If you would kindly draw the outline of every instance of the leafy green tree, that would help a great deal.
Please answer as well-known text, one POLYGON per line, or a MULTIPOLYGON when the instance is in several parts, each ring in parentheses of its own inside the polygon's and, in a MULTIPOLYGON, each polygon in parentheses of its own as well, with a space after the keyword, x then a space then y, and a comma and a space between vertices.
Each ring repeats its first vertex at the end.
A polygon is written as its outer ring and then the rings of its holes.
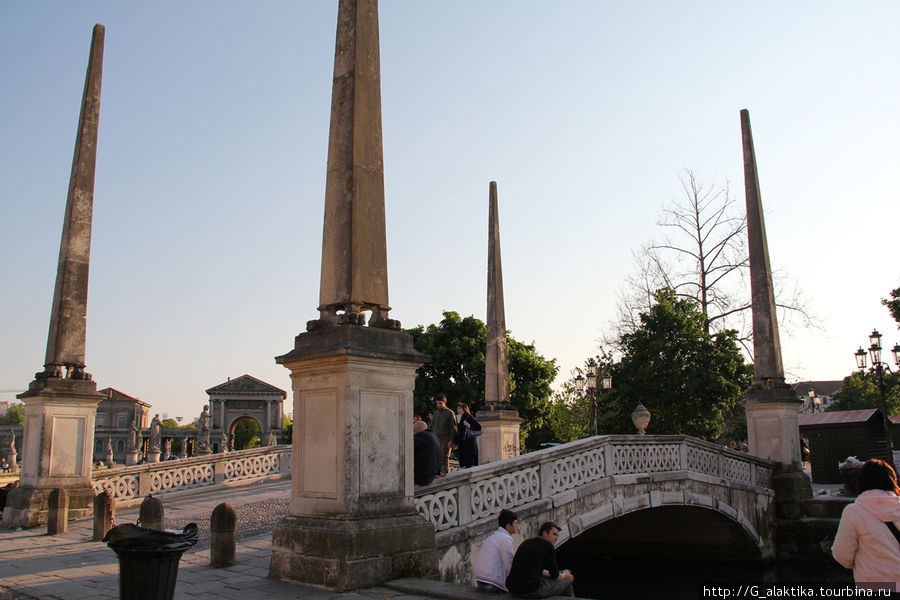
POLYGON ((0 425, 19 426, 24 426, 25 421, 24 408, 24 404, 12 404, 8 407, 6 415, 0 417, 0 425))
POLYGON ((560 392, 556 393, 551 401, 550 411, 548 419, 550 428, 554 436, 554 441, 568 442, 589 437, 592 433, 591 427, 592 407, 589 399, 585 396, 578 393, 570 380, 563 384, 563 388, 560 392))
POLYGON ((898 324, 898 328, 900 328, 900 286, 890 292, 891 299, 882 299, 882 304, 888 308, 893 318, 898 324))
POLYGON ((601 422, 602 433, 633 432, 629 414, 640 401, 652 414, 648 434, 684 434, 713 441, 724 433, 726 417, 734 414, 738 402, 752 381, 752 366, 745 363, 738 345, 736 330, 726 330, 711 334, 706 332, 707 320, 695 300, 678 297, 671 288, 663 288, 654 294, 655 304, 646 312, 639 313, 640 324, 633 332, 624 334, 619 342, 623 353, 621 361, 613 366, 614 389, 607 395, 601 422))
POLYGON ((282 420, 282 427, 284 434, 283 443, 292 444, 292 431, 293 423, 291 418, 286 415, 283 415, 282 420))
MULTIPOLYGON (((839 391, 834 395, 832 403, 828 406, 827 411, 857 410, 873 408, 878 408, 880 403, 880 395, 875 376, 867 371, 858 371, 845 378, 839 391)), ((900 374, 885 373, 886 405, 889 413, 893 415, 900 414, 900 374)))
POLYGON ((179 427, 177 420, 171 418, 167 418, 162 420, 160 424, 162 428, 169 428, 174 429, 179 427))
MULTIPOLYGON (((405 330, 413 336, 415 349, 430 356, 432 360, 418 369, 414 394, 414 409, 417 414, 425 415, 433 409, 432 397, 445 394, 452 409, 460 402, 466 402, 474 412, 484 406, 486 327, 482 321, 472 316, 461 318, 457 312, 446 310, 440 323, 405 330)), ((526 447, 533 448, 542 438, 536 432, 546 428, 550 408, 551 386, 558 369, 555 359, 548 360, 539 354, 534 345, 517 341, 507 334, 507 357, 510 376, 510 402, 519 412, 520 417, 524 419, 520 430, 526 447)))
POLYGON ((260 426, 255 419, 247 418, 238 422, 234 429, 233 448, 236 450, 240 450, 259 447, 261 430, 260 426))

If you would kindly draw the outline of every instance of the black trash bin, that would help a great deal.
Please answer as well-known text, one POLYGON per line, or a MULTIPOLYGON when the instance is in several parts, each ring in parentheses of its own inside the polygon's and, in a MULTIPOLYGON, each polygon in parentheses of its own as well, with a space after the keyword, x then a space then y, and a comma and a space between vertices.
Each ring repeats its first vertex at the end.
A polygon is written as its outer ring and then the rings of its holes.
POLYGON ((173 600, 179 562, 183 552, 197 543, 197 525, 191 522, 181 530, 173 532, 148 529, 131 524, 119 525, 110 529, 103 539, 117 554, 119 561, 119 574, 120 600, 173 600))

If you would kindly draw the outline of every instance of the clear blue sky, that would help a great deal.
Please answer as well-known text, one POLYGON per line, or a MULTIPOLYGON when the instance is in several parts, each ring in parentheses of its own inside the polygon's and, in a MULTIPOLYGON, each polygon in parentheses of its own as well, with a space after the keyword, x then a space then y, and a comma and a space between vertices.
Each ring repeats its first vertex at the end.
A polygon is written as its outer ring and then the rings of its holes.
MULTIPOLYGON (((656 2, 515 0, 438 2, 383 0, 380 6, 384 148, 391 314, 407 327, 439 321, 442 310, 485 316, 488 182, 498 181, 507 324, 512 335, 558 361, 564 376, 596 350, 596 341, 615 314, 615 294, 632 268, 630 253, 659 232, 655 224, 661 209, 681 194, 678 177, 686 167, 705 180, 730 180, 732 192, 743 204, 739 109, 751 110, 772 264, 802 287, 824 327, 781 332, 788 379, 841 379, 853 369, 853 352, 876 326, 890 348, 900 335, 879 299, 900 284, 897 244, 900 117, 900 4, 893 2, 656 2)), ((0 389, 23 389, 42 367, 62 221, 92 24, 107 25, 89 296, 87 365, 98 383, 141 398, 171 416, 196 417, 207 398, 204 390, 245 372, 289 390, 288 371, 274 363, 316 312, 337 1, 157 2, 7 0, 0 4, 0 208, 0 389)))

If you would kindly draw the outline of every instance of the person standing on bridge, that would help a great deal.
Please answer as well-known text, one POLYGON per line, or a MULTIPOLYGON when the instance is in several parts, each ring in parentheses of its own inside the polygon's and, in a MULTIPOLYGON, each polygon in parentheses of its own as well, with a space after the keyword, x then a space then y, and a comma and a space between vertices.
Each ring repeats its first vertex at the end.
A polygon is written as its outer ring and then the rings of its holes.
POLYGON ((480 549, 474 564, 474 572, 477 590, 488 592, 508 592, 505 582, 511 568, 514 555, 514 545, 512 535, 517 533, 517 514, 510 510, 504 508, 500 513, 498 519, 499 528, 484 541, 480 549))
POLYGON ((435 398, 435 404, 436 408, 433 414, 432 429, 440 444, 441 475, 447 475, 449 468, 448 462, 450 453, 452 449, 452 443, 457 430, 457 422, 454 413, 446 405, 446 397, 442 395, 435 398))
POLYGON ((555 543, 558 539, 560 528, 552 522, 545 522, 540 527, 538 537, 524 541, 516 551, 509 574, 506 580, 506 586, 513 597, 531 599, 562 595, 574 596, 572 585, 574 577, 569 570, 559 571, 556 560, 555 543))
POLYGON ((895 471, 887 462, 877 459, 870 459, 860 468, 857 480, 859 495, 854 503, 844 509, 832 549, 832 555, 842 566, 853 570, 853 576, 858 588, 860 583, 894 583, 894 594, 900 592, 900 506, 900 489, 895 471))

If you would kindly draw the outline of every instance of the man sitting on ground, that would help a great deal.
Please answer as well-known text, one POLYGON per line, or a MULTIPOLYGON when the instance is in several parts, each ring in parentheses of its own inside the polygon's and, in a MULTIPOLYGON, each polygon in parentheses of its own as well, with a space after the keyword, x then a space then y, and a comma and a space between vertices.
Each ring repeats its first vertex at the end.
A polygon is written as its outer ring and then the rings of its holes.
POLYGON ((517 531, 517 516, 512 510, 502 509, 499 515, 498 522, 499 528, 484 541, 474 564, 474 572, 476 580, 476 586, 479 590, 489 592, 508 592, 505 583, 512 564, 514 553, 514 545, 512 537, 517 531))
POLYGON ((560 528, 551 522, 544 522, 540 528, 538 537, 524 541, 517 550, 514 556, 511 569, 506 580, 506 586, 513 597, 520 598, 546 598, 551 596, 564 595, 574 596, 572 585, 574 578, 569 570, 559 571, 557 564, 554 544, 558 538, 560 528))

